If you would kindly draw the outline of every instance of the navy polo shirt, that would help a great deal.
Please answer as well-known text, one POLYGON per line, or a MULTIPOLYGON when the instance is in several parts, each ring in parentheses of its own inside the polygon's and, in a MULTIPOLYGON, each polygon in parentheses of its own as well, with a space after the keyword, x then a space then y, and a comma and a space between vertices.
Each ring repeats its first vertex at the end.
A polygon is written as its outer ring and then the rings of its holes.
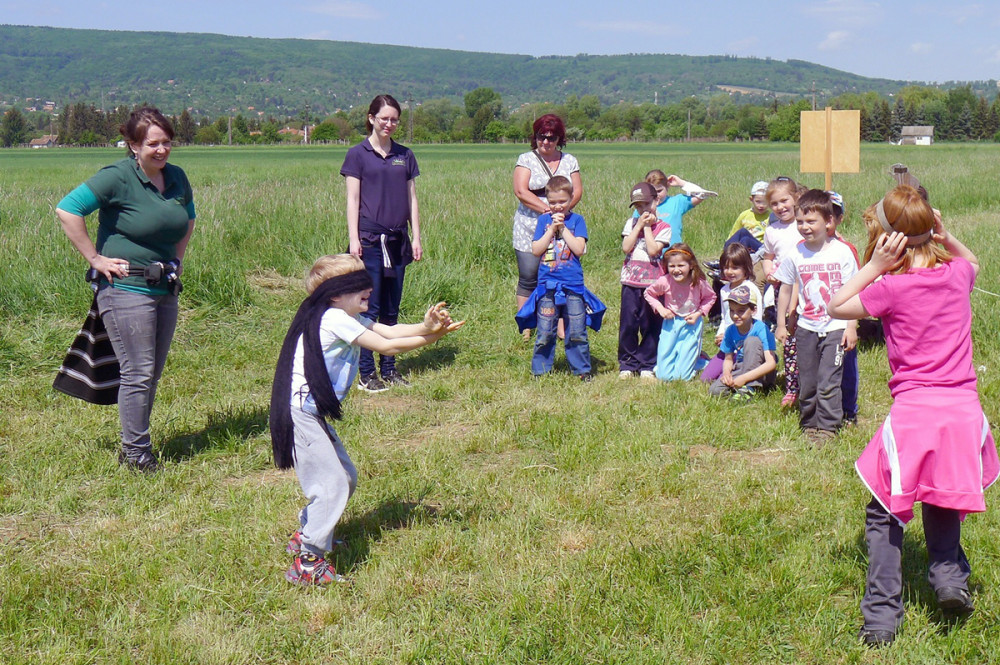
POLYGON ((340 173, 344 177, 350 176, 360 179, 359 231, 377 234, 387 234, 407 230, 409 219, 408 182, 420 174, 415 157, 409 149, 393 141, 387 156, 383 159, 366 139, 347 152, 340 173))

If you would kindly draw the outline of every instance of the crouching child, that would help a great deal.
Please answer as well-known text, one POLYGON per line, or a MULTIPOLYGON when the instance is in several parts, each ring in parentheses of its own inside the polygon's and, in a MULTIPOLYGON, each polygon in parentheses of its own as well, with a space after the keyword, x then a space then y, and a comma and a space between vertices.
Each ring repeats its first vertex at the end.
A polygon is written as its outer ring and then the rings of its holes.
POLYGON ((730 395, 732 399, 740 400, 749 399, 758 391, 767 389, 774 385, 777 364, 775 339, 768 326, 753 316, 759 304, 756 296, 747 285, 741 285, 731 290, 727 297, 732 324, 726 330, 719 348, 725 353, 722 375, 710 385, 710 394, 717 396, 730 395))
POLYGON ((346 254, 320 257, 306 276, 306 290, 310 295, 302 302, 285 338, 278 360, 271 394, 270 427, 274 460, 279 469, 294 468, 308 503, 299 514, 300 528, 292 534, 287 549, 295 557, 285 576, 289 583, 323 585, 346 580, 323 557, 332 549, 335 528, 357 483, 357 472, 339 436, 326 419, 341 419, 342 403, 357 374, 362 347, 386 355, 394 355, 430 344, 465 324, 452 320, 443 302, 429 308, 421 324, 384 325, 359 316, 367 310, 373 283, 359 257, 346 254))

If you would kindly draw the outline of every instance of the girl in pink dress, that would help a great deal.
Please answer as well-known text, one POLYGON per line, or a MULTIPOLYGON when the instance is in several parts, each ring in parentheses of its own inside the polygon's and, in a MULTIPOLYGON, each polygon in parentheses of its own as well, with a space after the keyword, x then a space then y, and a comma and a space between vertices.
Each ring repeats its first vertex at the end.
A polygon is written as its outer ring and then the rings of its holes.
POLYGON ((979 268, 975 255, 944 228, 939 216, 912 186, 902 185, 891 191, 863 215, 870 234, 863 268, 832 297, 827 310, 835 318, 855 319, 870 315, 882 319, 891 374, 889 386, 893 401, 888 417, 857 460, 856 471, 874 496, 866 509, 865 532, 869 556, 866 590, 860 607, 865 620, 859 636, 868 646, 879 646, 892 642, 903 619, 901 551, 904 525, 913 517, 914 504, 920 501, 929 561, 928 579, 943 610, 968 613, 974 608, 967 584, 971 568, 960 543, 960 524, 967 513, 985 511, 984 491, 1000 474, 997 451, 979 399, 972 359, 970 294, 979 268))

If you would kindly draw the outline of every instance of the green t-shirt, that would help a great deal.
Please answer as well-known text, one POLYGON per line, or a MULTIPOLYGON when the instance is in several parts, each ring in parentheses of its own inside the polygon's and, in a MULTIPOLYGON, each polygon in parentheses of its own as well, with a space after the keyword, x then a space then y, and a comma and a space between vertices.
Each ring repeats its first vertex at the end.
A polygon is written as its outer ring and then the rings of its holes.
MULTIPOLYGON (((102 169, 85 183, 95 196, 99 204, 99 222, 96 250, 104 256, 127 259, 132 267, 143 267, 157 261, 166 262, 176 257, 176 245, 187 233, 190 219, 194 219, 193 193, 189 182, 183 170, 168 163, 163 169, 165 189, 161 193, 132 158, 126 158, 102 169)), ((167 293, 166 287, 149 287, 141 275, 116 280, 115 284, 124 288, 157 294, 167 293)))

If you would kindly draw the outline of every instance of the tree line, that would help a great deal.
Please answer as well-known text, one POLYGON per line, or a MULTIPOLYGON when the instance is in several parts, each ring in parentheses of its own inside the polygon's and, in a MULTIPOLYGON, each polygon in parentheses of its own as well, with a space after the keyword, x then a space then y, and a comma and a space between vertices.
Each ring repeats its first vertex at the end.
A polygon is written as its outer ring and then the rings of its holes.
MULTIPOLYGON (((634 103, 602 104, 596 95, 570 95, 562 103, 546 102, 525 104, 515 109, 505 108, 501 94, 486 86, 465 93, 461 105, 446 97, 403 108, 398 138, 418 143, 521 142, 529 140, 533 121, 542 114, 554 112, 564 119, 569 141, 633 141, 730 140, 799 141, 799 112, 812 109, 811 99, 772 97, 764 102, 741 103, 740 95, 719 94, 706 98, 690 97, 673 104, 634 103)), ((989 101, 966 86, 948 90, 912 85, 887 98, 875 92, 842 94, 821 103, 837 109, 860 110, 862 140, 873 142, 897 140, 904 125, 934 125, 936 140, 965 141, 1000 141, 1000 97, 989 101)), ((291 118, 234 115, 217 117, 195 116, 186 110, 172 118, 178 144, 267 144, 303 141, 301 134, 287 132, 310 127, 310 142, 358 142, 365 134, 366 106, 360 105, 319 118, 306 110, 291 118)), ((8 110, 0 121, 0 144, 7 147, 56 131, 60 145, 101 145, 119 140, 118 130, 131 109, 123 105, 106 112, 81 102, 63 108, 55 120, 51 114, 39 112, 25 114, 17 109, 8 110)))

